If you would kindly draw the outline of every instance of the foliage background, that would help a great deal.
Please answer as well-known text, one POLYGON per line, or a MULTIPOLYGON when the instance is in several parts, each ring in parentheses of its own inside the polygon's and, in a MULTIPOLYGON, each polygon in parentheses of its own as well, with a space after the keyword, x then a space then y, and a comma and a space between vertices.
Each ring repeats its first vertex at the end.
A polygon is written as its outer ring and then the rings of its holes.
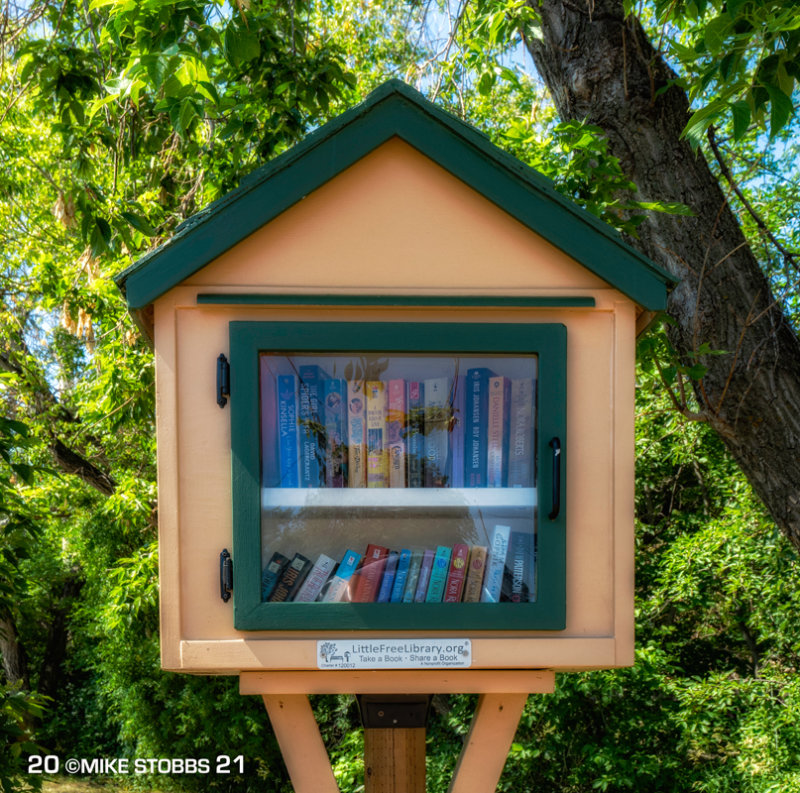
MULTIPOLYGON (((365 95, 388 76, 400 76, 553 179, 559 190, 628 234, 648 211, 683 212, 680 206, 636 204, 629 182, 594 128, 582 123, 561 123, 519 46, 523 36, 536 35, 536 13, 517 0, 476 0, 450 5, 350 0, 316 2, 165 0, 44 1, 15 7, 7 0, 3 10, 0 73, 0 625, 0 791, 36 787, 41 778, 26 773, 28 753, 84 757, 209 757, 244 754, 245 776, 133 780, 140 786, 278 791, 291 789, 261 704, 238 694, 236 680, 169 675, 158 668, 157 563, 152 352, 130 319, 110 277, 166 238, 183 219, 236 185, 244 175, 365 95)), ((560 676, 555 695, 530 698, 499 789, 573 793, 608 790, 788 793, 800 789, 800 723, 798 561, 712 433, 673 409, 687 382, 703 369, 678 365, 660 329, 641 340, 637 393, 637 660, 633 669, 560 676)), ((696 102, 691 134, 702 149, 711 123, 721 159, 737 184, 742 223, 792 321, 797 322, 797 141, 793 111, 800 18, 789 2, 642 3, 633 9, 647 24, 696 102)), ((316 697, 314 703, 342 790, 363 787, 362 739, 352 698, 316 697)), ((473 697, 437 697, 428 734, 429 788, 444 791, 475 706, 473 697)))

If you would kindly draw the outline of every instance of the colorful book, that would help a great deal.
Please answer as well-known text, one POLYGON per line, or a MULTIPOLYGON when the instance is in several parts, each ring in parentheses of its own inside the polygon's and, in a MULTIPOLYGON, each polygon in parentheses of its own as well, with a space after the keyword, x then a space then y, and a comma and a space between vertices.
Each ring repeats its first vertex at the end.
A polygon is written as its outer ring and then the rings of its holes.
POLYGON ((375 602, 384 603, 390 602, 398 565, 399 555, 397 551, 389 551, 386 560, 386 564, 377 597, 375 602))
POLYGON ((424 487, 424 458, 425 454, 424 437, 424 383, 417 381, 408 381, 407 386, 407 402, 408 420, 407 443, 407 475, 408 487, 413 488, 424 487))
POLYGON ((533 487, 534 433, 534 383, 532 379, 513 379, 511 383, 508 460, 508 487, 533 487))
POLYGON ((348 422, 348 487, 366 487, 367 483, 366 438, 366 408, 365 385, 364 380, 349 380, 347 384, 348 422))
POLYGON ((387 434, 389 477, 389 487, 398 488, 405 488, 407 480, 406 475, 406 382, 402 379, 393 379, 388 382, 387 415, 387 434))
POLYGON ((408 603, 414 602, 423 556, 423 551, 413 551, 410 558, 405 587, 403 591, 402 603, 408 603))
POLYGON ((507 485, 510 396, 511 384, 509 378, 499 376, 489 378, 488 422, 487 435, 487 487, 503 487, 507 485))
POLYGON ((322 602, 339 602, 345 600, 349 600, 349 590, 352 577, 358 567, 361 558, 360 554, 348 548, 338 566, 334 575, 330 578, 328 587, 322 599, 322 602))
POLYGON ((294 598, 294 602, 311 602, 315 601, 332 572, 336 564, 334 559, 324 554, 320 554, 294 598))
POLYGON ((403 597, 409 573, 409 568, 412 555, 411 551, 407 549, 402 549, 399 555, 395 577, 390 598, 390 602, 396 603, 403 601, 403 597))
POLYGON ((488 389, 488 379, 495 374, 487 367, 469 368, 466 377, 465 469, 465 487, 485 487, 487 467, 488 389))
POLYGON ((279 447, 279 435, 276 428, 279 421, 278 394, 278 380, 270 365, 269 356, 262 356, 260 363, 260 408, 261 414, 264 418, 261 423, 262 486, 268 488, 281 487, 281 471, 279 447))
POLYGON ((352 602, 371 602, 375 601, 385 567, 388 553, 388 548, 369 543, 366 550, 359 568, 354 579, 351 598, 352 602))
POLYGON ((510 526, 496 525, 493 532, 489 552, 481 597, 481 602, 489 602, 496 603, 500 601, 504 571, 510 535, 510 526))
POLYGON ((324 394, 323 406, 325 426, 325 486, 331 488, 340 488, 347 485, 347 424, 346 381, 339 378, 330 378, 324 382, 323 394, 324 394))
POLYGON ((456 603, 461 602, 466 578, 469 555, 470 551, 469 546, 463 543, 459 543, 453 546, 451 560, 444 591, 443 602, 448 603, 456 603))
POLYGON ((288 557, 276 551, 262 572, 261 589, 261 600, 267 602, 275 589, 290 561, 288 557))
POLYGON ((465 456, 466 404, 466 378, 462 375, 458 375, 453 382, 452 405, 452 413, 450 421, 450 466, 451 476, 450 487, 461 488, 465 486, 465 456))
POLYGON ((293 558, 289 564, 285 569, 281 578, 277 586, 269 598, 269 602, 290 602, 298 592, 304 581, 311 569, 312 565, 311 561, 306 557, 298 553, 293 558))
POLYGON ((388 487, 388 463, 386 437, 387 399, 385 384, 379 381, 368 381, 366 385, 367 407, 367 487, 388 487))
POLYGON ((279 375, 277 379, 277 389, 279 466, 280 470, 279 481, 281 487, 292 488, 299 487, 300 482, 299 471, 299 438, 298 415, 298 379, 296 375, 279 375))
POLYGON ((511 531, 501 594, 501 600, 517 603, 522 602, 528 602, 533 599, 535 570, 534 561, 534 537, 531 532, 517 531, 511 531))
POLYGON ((425 602, 433 602, 438 603, 442 601, 451 561, 451 548, 444 546, 438 546, 433 559, 431 572, 425 598, 425 602))
POLYGON ((463 602, 479 602, 481 598, 484 577, 485 573, 488 550, 487 546, 471 546, 469 554, 469 558, 467 566, 467 572, 462 599, 463 602))
POLYGON ((425 459, 424 464, 424 487, 449 487, 448 474, 449 426, 450 413, 449 398, 449 378, 443 377, 424 380, 425 459))
POLYGON ((328 376, 318 365, 304 365, 299 367, 299 384, 298 388, 299 400, 300 448, 300 486, 306 488, 316 488, 324 485, 324 465, 325 453, 324 430, 322 411, 323 385, 328 376))
POLYGON ((423 552, 419 572, 417 584, 414 596, 414 602, 420 603, 425 601, 426 596, 432 570, 435 553, 432 549, 427 549, 423 552))

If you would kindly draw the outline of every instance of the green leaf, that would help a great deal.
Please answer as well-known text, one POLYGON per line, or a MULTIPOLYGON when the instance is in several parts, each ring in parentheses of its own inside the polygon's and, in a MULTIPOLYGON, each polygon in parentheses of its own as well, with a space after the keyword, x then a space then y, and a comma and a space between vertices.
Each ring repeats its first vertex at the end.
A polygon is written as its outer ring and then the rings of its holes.
POLYGON ((778 86, 772 85, 765 85, 764 87, 769 95, 770 105, 770 137, 774 138, 777 133, 785 126, 789 119, 793 114, 794 110, 791 98, 784 93, 778 86))
POLYGON ((719 54, 725 46, 727 33, 730 28, 730 19, 725 15, 721 15, 711 20, 706 26, 704 33, 704 40, 707 48, 710 53, 715 56, 719 54))
POLYGON ((733 134, 735 140, 740 140, 746 133, 749 127, 751 119, 751 112, 749 104, 743 100, 739 100, 731 105, 731 111, 733 122, 733 134))

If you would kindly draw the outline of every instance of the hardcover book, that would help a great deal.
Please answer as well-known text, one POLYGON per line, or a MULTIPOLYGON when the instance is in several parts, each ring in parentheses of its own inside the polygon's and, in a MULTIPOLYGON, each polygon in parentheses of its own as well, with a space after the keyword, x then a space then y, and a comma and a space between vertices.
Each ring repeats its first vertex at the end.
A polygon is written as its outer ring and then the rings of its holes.
POLYGON ((488 392, 488 379, 495 374, 489 368, 479 367, 468 370, 466 377, 466 394, 465 487, 486 487, 487 464, 488 392))
POLYGON ((320 554, 307 576, 294 599, 294 602, 311 602, 315 601, 332 572, 336 563, 334 559, 324 554, 320 554))
POLYGON ((414 601, 417 588, 423 555, 423 551, 413 551, 411 554, 405 586, 402 599, 402 603, 410 603, 414 601))
POLYGON ((270 597, 275 589, 285 569, 289 563, 289 558, 281 553, 275 552, 268 563, 263 570, 261 584, 261 597, 262 601, 267 601, 270 597))
POLYGON ((389 551, 386 560, 386 564, 376 600, 376 602, 383 603, 391 602, 390 600, 398 566, 399 555, 397 551, 389 551))
POLYGON ((367 426, 367 487, 388 487, 388 460, 386 438, 387 396, 384 383, 379 381, 368 381, 366 384, 367 426))
POLYGON ((388 460, 389 468, 389 486, 396 488, 406 488, 406 384, 404 379, 393 379, 388 382, 387 427, 388 460))
POLYGON ((390 602, 396 603, 402 602, 407 580, 409 575, 409 570, 412 554, 410 550, 406 549, 402 549, 399 556, 395 578, 390 598, 390 602))
POLYGON ((339 378, 331 378, 324 382, 324 399, 323 403, 325 426, 325 486, 331 488, 340 488, 345 486, 347 482, 347 441, 346 437, 347 419, 346 388, 346 381, 339 378))
POLYGON ((424 483, 424 457, 425 453, 424 440, 424 383, 417 381, 408 381, 407 387, 408 430, 407 445, 408 480, 408 487, 414 488, 423 487, 424 483))
POLYGON ((483 582, 485 573, 488 550, 487 546, 472 546, 469 553, 469 558, 467 566, 467 574, 464 586, 464 590, 462 598, 463 602, 479 602, 481 598, 483 582))
POLYGON ((352 602, 373 602, 376 598, 386 563, 388 548, 369 543, 366 550, 359 568, 354 579, 351 598, 352 602))
POLYGON ((425 602, 441 602, 444 594, 445 585, 450 567, 451 557, 452 550, 446 546, 438 546, 433 561, 427 590, 425 598, 425 602))
POLYGON ((453 546, 451 560, 444 591, 443 602, 448 603, 456 603, 461 602, 466 578, 468 560, 469 556, 469 546, 463 543, 459 543, 453 546))
POLYGON ((533 601, 535 568, 534 565, 534 537, 532 533, 520 531, 512 531, 510 537, 501 595, 501 600, 517 603, 533 601))
POLYGON ((280 471, 279 482, 281 487, 292 488, 299 487, 300 482, 299 469, 299 437, 298 414, 298 379, 296 375, 279 375, 277 379, 278 399, 278 433, 279 467, 280 471))
POLYGON ((424 380, 425 459, 424 464, 424 487, 449 487, 448 467, 450 403, 449 378, 443 377, 424 380))
POLYGON ((366 407, 365 384, 363 380, 349 380, 347 384, 348 422, 348 486, 362 488, 367 486, 366 436, 366 407))
POLYGON ((534 382, 530 379, 513 379, 511 385, 508 460, 508 487, 534 487, 533 467, 534 453, 533 447, 534 439, 533 433, 534 397, 534 382))
POLYGON ((414 602, 420 603, 425 601, 426 596, 433 565, 434 553, 433 549, 427 549, 423 552, 419 572, 417 584, 414 596, 414 602))
POLYGON ((352 577, 358 567, 361 558, 360 554, 350 549, 348 549, 344 554, 335 573, 331 578, 324 594, 322 598, 322 602, 339 602, 345 600, 349 600, 349 589, 352 577))
POLYGON ((296 594, 302 585, 312 566, 311 560, 301 554, 295 554, 292 560, 285 569, 281 578, 277 586, 269 598, 269 602, 290 602, 296 594))
POLYGON ((510 532, 510 526, 495 525, 490 546, 481 598, 481 602, 489 602, 496 603, 500 601, 503 580, 504 570, 508 548, 510 532))
POLYGON ((510 392, 510 379, 503 377, 491 377, 489 381, 489 389, 487 441, 487 487, 504 487, 507 483, 510 392))
POLYGON ((299 367, 299 408, 300 438, 300 486, 315 488, 324 485, 324 461, 325 453, 324 430, 322 411, 323 385, 328 376, 318 365, 304 365, 299 367))

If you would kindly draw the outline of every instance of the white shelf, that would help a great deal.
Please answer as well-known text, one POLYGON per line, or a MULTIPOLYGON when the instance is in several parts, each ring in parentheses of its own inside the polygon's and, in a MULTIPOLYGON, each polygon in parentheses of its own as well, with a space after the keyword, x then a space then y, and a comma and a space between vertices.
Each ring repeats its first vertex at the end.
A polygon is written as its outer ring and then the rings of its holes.
POLYGON ((262 510, 282 509, 351 508, 429 508, 433 509, 450 508, 533 508, 536 503, 536 488, 262 488, 262 510))

